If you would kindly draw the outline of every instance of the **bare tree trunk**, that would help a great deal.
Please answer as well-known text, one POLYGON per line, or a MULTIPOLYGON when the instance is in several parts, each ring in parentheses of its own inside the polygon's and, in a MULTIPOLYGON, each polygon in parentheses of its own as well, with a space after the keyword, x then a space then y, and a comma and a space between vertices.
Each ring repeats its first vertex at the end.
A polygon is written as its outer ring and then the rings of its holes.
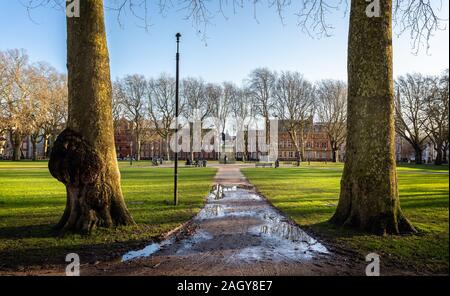
POLYGON ((194 138, 193 140, 194 135, 193 126, 192 124, 190 127, 190 160, 193 161, 194 161, 194 157, 195 157, 194 153, 193 144, 194 138))
POLYGON ((45 134, 43 138, 44 143, 43 144, 43 148, 44 156, 46 159, 49 155, 49 135, 45 134))
POLYGON ((447 145, 444 145, 442 149, 442 161, 443 163, 447 163, 447 145))
POLYGON ((269 145, 270 143, 270 119, 268 115, 265 118, 265 142, 266 140, 265 144, 269 145))
POLYGON ((171 137, 167 136, 166 143, 166 151, 167 161, 170 161, 170 138, 171 137))
POLYGON ((13 161, 20 161, 21 159, 21 148, 23 139, 22 138, 21 134, 18 132, 15 132, 11 133, 11 140, 13 147, 13 161))
POLYGON ((57 135, 56 135, 52 133, 52 134, 49 138, 48 144, 49 142, 48 148, 48 152, 47 150, 48 156, 50 159, 51 152, 53 148, 54 144, 56 141, 57 135))
POLYGON ((436 165, 441 165, 443 163, 442 160, 442 149, 439 147, 440 148, 436 149, 436 157, 434 163, 436 165))
POLYGON ((422 154, 423 150, 418 147, 413 148, 415 149, 415 163, 417 164, 421 164, 423 163, 422 154))
POLYGON ((295 152, 296 160, 296 165, 299 166, 300 166, 300 162, 303 160, 301 154, 301 150, 298 148, 296 148, 296 154, 295 152))
POLYGON ((300 137, 300 144, 299 142, 300 148, 300 153, 299 158, 300 156, 301 161, 305 161, 305 156, 304 158, 305 153, 304 148, 304 127, 302 126, 300 130, 300 134, 299 139, 300 137))
POLYGON ((244 162, 248 160, 249 158, 248 143, 249 145, 248 136, 249 138, 248 126, 247 126, 245 131, 244 132, 244 153, 243 160, 244 162))
POLYGON ((52 149, 49 165, 50 172, 57 179, 66 185, 67 197, 67 203, 65 211, 57 227, 64 231, 71 230, 85 232, 89 232, 96 226, 111 227, 115 225, 126 225, 135 224, 127 209, 123 197, 120 184, 120 177, 115 150, 112 111, 112 99, 109 60, 104 23, 103 0, 82 0, 80 4, 80 18, 67 18, 68 83, 69 91, 69 110, 67 128, 58 137, 52 149))
POLYGON ((337 162, 338 156, 338 152, 337 148, 333 148, 332 151, 332 162, 335 163, 337 162))
POLYGON ((394 107, 392 47, 392 0, 380 1, 380 17, 369 18, 365 13, 367 4, 366 0, 351 0, 351 9, 348 53, 348 131, 346 160, 341 183, 341 190, 338 208, 330 221, 338 225, 347 226, 377 234, 395 234, 416 231, 402 213, 399 200, 394 149, 394 107))
POLYGON ((32 161, 36 161, 38 160, 37 145, 37 137, 33 136, 31 136, 32 150, 32 161))
POLYGON ((141 160, 141 156, 142 144, 139 136, 137 134, 136 139, 136 147, 137 145, 136 154, 137 154, 136 157, 136 161, 140 161, 141 160))

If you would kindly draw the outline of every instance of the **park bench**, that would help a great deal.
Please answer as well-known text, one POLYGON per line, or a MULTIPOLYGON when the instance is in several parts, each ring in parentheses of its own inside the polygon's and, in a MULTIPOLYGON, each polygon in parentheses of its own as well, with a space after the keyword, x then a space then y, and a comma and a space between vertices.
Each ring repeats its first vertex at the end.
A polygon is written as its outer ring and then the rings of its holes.
POLYGON ((271 163, 256 163, 255 166, 256 168, 260 167, 264 168, 268 167, 272 168, 273 166, 273 164, 271 163))
POLYGON ((190 164, 185 164, 185 167, 196 167, 200 168, 205 167, 207 166, 207 162, 201 161, 196 161, 190 164))

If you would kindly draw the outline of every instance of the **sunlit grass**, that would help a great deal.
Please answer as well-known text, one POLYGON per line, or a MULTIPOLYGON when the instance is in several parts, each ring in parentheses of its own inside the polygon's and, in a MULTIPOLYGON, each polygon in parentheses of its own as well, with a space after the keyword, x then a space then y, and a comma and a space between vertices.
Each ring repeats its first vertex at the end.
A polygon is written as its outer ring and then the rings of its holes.
POLYGON ((419 231, 419 235, 401 236, 391 236, 383 237, 368 235, 334 227, 326 222, 331 218, 338 202, 342 164, 324 164, 318 165, 313 163, 309 166, 305 164, 299 168, 257 169, 243 169, 244 173, 263 195, 267 197, 275 206, 289 215, 298 223, 304 227, 323 236, 332 242, 346 248, 358 251, 363 256, 370 252, 377 252, 387 258, 384 262, 388 264, 399 264, 419 271, 448 272, 449 251, 448 246, 449 226, 448 213, 449 196, 448 167, 427 165, 418 166, 414 165, 398 166, 398 177, 401 205, 405 214, 419 231))
POLYGON ((173 170, 169 168, 157 168, 145 167, 142 162, 136 163, 131 167, 124 163, 120 163, 122 178, 122 188, 127 205, 138 226, 116 229, 99 229, 90 237, 73 234, 68 234, 62 238, 58 238, 51 228, 59 219, 64 209, 66 200, 64 186, 51 177, 48 171, 46 162, 22 162, 18 163, 0 162, 0 270, 5 266, 53 264, 62 263, 68 251, 79 252, 91 260, 97 257, 120 255, 123 250, 139 246, 153 238, 174 228, 193 217, 204 206, 204 199, 210 190, 216 169, 212 168, 181 168, 179 179, 179 206, 173 207, 173 170))

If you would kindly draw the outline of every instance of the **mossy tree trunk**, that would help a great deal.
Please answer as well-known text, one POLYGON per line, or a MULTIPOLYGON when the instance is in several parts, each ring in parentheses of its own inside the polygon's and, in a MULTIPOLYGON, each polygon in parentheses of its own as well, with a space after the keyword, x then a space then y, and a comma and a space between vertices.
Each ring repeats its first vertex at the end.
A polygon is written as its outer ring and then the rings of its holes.
POLYGON ((396 164, 394 154, 394 105, 392 43, 392 0, 386 0, 380 1, 380 17, 369 18, 365 13, 368 3, 364 0, 351 0, 350 27, 348 49, 348 129, 346 161, 341 182, 341 190, 339 202, 337 209, 331 220, 335 224, 347 226, 377 234, 395 234, 415 231, 412 226, 401 212, 397 184, 396 164))
POLYGON ((112 112, 112 102, 109 57, 106 40, 104 21, 103 0, 82 0, 80 4, 80 18, 67 18, 68 85, 69 97, 69 104, 67 128, 59 135, 52 148, 49 166, 51 174, 60 181, 65 184, 67 193, 67 202, 65 211, 57 227, 65 231, 69 230, 83 232, 89 232, 96 226, 108 227, 135 224, 126 207, 120 185, 120 178, 115 149, 112 112))

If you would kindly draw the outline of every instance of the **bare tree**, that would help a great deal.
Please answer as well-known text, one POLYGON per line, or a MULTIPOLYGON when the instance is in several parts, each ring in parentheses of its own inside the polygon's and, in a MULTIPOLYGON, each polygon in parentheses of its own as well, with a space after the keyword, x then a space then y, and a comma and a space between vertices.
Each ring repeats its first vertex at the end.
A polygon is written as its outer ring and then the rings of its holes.
POLYGON ((409 74, 404 77, 399 77, 396 82, 397 95, 395 107, 396 113, 395 121, 397 134, 399 135, 411 144, 415 151, 415 158, 416 164, 420 164, 423 162, 422 157, 423 152, 429 139, 429 134, 426 127, 428 120, 428 116, 425 108, 427 99, 432 95, 432 81, 430 77, 425 77, 420 74, 409 74))
POLYGON ((337 154, 341 147, 345 143, 346 131, 347 103, 347 87, 345 83, 341 81, 329 80, 324 80, 319 82, 316 90, 317 104, 317 112, 319 120, 324 127, 330 141, 332 152, 333 162, 337 162, 339 158, 337 154))
POLYGON ((43 128, 44 154, 46 158, 50 155, 50 151, 59 133, 65 129, 68 118, 68 94, 67 75, 58 73, 55 69, 51 69, 47 74, 48 94, 45 112, 45 120, 43 128))
MULTIPOLYGON (((159 78, 150 80, 148 84, 149 89, 148 93, 149 103, 148 107, 150 118, 157 133, 166 141, 166 154, 167 160, 170 160, 170 137, 173 131, 173 125, 175 121, 176 114, 175 113, 175 79, 166 75, 161 75, 159 78)), ((180 115, 183 109, 183 104, 181 104, 180 115)))
POLYGON ((47 132, 50 118, 48 114, 56 113, 60 116, 66 115, 67 104, 63 104, 59 109, 54 103, 53 98, 56 92, 64 96, 60 91, 66 92, 66 88, 61 89, 54 79, 60 79, 60 74, 48 64, 42 62, 34 64, 30 64, 27 56, 23 51, 17 50, 11 50, 1 54, 1 67, 2 77, 0 103, 2 107, 0 112, 3 124, 3 129, 8 130, 13 148, 13 159, 18 161, 21 157, 21 146, 26 136, 29 136, 32 148, 32 156, 33 160, 37 160, 37 144, 42 141, 48 139, 47 132))
POLYGON ((31 98, 32 89, 34 85, 33 82, 34 74, 29 63, 29 58, 23 50, 8 50, 2 54, 3 58, 3 80, 2 93, 0 97, 0 105, 2 106, 3 122, 5 122, 10 141, 13 149, 13 160, 16 161, 20 160, 22 154, 21 149, 24 138, 30 133, 32 126, 32 122, 33 108, 31 98))
POLYGON ((206 118, 212 113, 213 105, 206 94, 206 86, 205 82, 201 79, 191 78, 187 78, 182 81, 182 86, 181 91, 183 99, 186 105, 184 109, 184 115, 188 120, 191 126, 190 131, 191 160, 195 159, 194 158, 194 148, 193 150, 194 142, 193 144, 194 139, 195 127, 194 125, 196 121, 200 124, 200 135, 195 135, 201 137, 202 137, 203 124, 206 118))
POLYGON ((242 160, 246 162, 249 151, 248 150, 248 135, 249 125, 253 123, 254 115, 251 93, 248 88, 242 88, 236 90, 236 95, 234 95, 230 103, 230 113, 234 115, 235 123, 235 131, 237 135, 237 150, 243 153, 242 156, 242 160))
POLYGON ((118 91, 118 96, 120 99, 121 105, 124 106, 124 115, 132 124, 132 132, 134 135, 136 145, 135 153, 137 161, 140 161, 141 155, 141 150, 144 134, 146 131, 145 114, 147 110, 148 96, 147 94, 148 90, 147 82, 144 76, 134 74, 136 75, 128 75, 117 83, 118 91))
POLYGON ((445 137, 444 138, 442 150, 442 160, 443 164, 448 162, 447 155, 448 157, 449 145, 449 120, 448 115, 449 117, 448 110, 449 106, 448 102, 449 96, 449 69, 447 68, 441 75, 440 83, 439 83, 441 91, 441 96, 444 103, 446 99, 448 103, 444 106, 447 108, 447 119, 446 117, 447 123, 443 128, 444 132, 443 133, 445 137))
POLYGON ((274 109, 275 105, 275 97, 274 93, 276 84, 276 74, 272 72, 266 68, 258 68, 253 71, 249 76, 248 83, 249 83, 248 87, 251 92, 253 103, 256 113, 264 118, 264 125, 265 129, 266 143, 269 144, 270 142, 270 117, 274 109))
POLYGON ((281 121, 282 128, 286 129, 295 148, 297 157, 302 160, 305 160, 304 149, 304 144, 305 130, 309 128, 313 119, 314 111, 314 88, 312 84, 303 78, 301 74, 297 72, 282 72, 276 83, 275 91, 275 95, 277 99, 276 109, 278 117, 281 121))
MULTIPOLYGON (((211 83, 206 86, 206 95, 213 106, 212 113, 213 118, 214 116, 214 124, 216 128, 220 134, 220 142, 224 141, 222 137, 225 134, 226 124, 230 114, 230 104, 236 94, 237 89, 235 85, 228 82, 226 82, 221 85, 211 84, 211 83)), ((220 150, 217 151, 218 159, 222 158, 220 150)))
POLYGON ((37 144, 43 141, 44 135, 44 126, 46 122, 46 110, 49 108, 48 103, 50 90, 47 76, 47 72, 51 70, 49 66, 43 63, 42 63, 30 68, 30 78, 28 82, 30 89, 30 104, 32 111, 30 118, 30 132, 29 136, 32 147, 32 160, 36 161, 38 158, 37 144))
POLYGON ((210 115, 212 109, 212 105, 207 99, 205 92, 206 84, 202 79, 191 78, 187 78, 182 81, 182 87, 181 91, 186 107, 183 112, 187 118, 200 118, 198 119, 203 120, 210 115))
POLYGON ((425 98, 425 109, 427 120, 425 127, 430 139, 433 143, 436 154, 434 162, 436 165, 440 165, 444 162, 443 156, 446 152, 445 147, 445 142, 448 138, 449 112, 448 76, 448 69, 441 76, 431 77, 429 82, 431 85, 431 94, 425 98))
POLYGON ((112 88, 112 105, 113 123, 114 129, 116 132, 120 125, 120 121, 124 118, 124 113, 125 109, 122 101, 123 99, 121 87, 121 83, 120 79, 118 79, 113 83, 112 88))
POLYGON ((8 119, 7 106, 6 108, 7 100, 3 98, 6 96, 9 82, 7 70, 8 68, 8 63, 6 55, 3 51, 0 51, 0 138, 3 138, 0 142, 0 148, 3 149, 6 147, 6 134, 8 130, 8 119))

